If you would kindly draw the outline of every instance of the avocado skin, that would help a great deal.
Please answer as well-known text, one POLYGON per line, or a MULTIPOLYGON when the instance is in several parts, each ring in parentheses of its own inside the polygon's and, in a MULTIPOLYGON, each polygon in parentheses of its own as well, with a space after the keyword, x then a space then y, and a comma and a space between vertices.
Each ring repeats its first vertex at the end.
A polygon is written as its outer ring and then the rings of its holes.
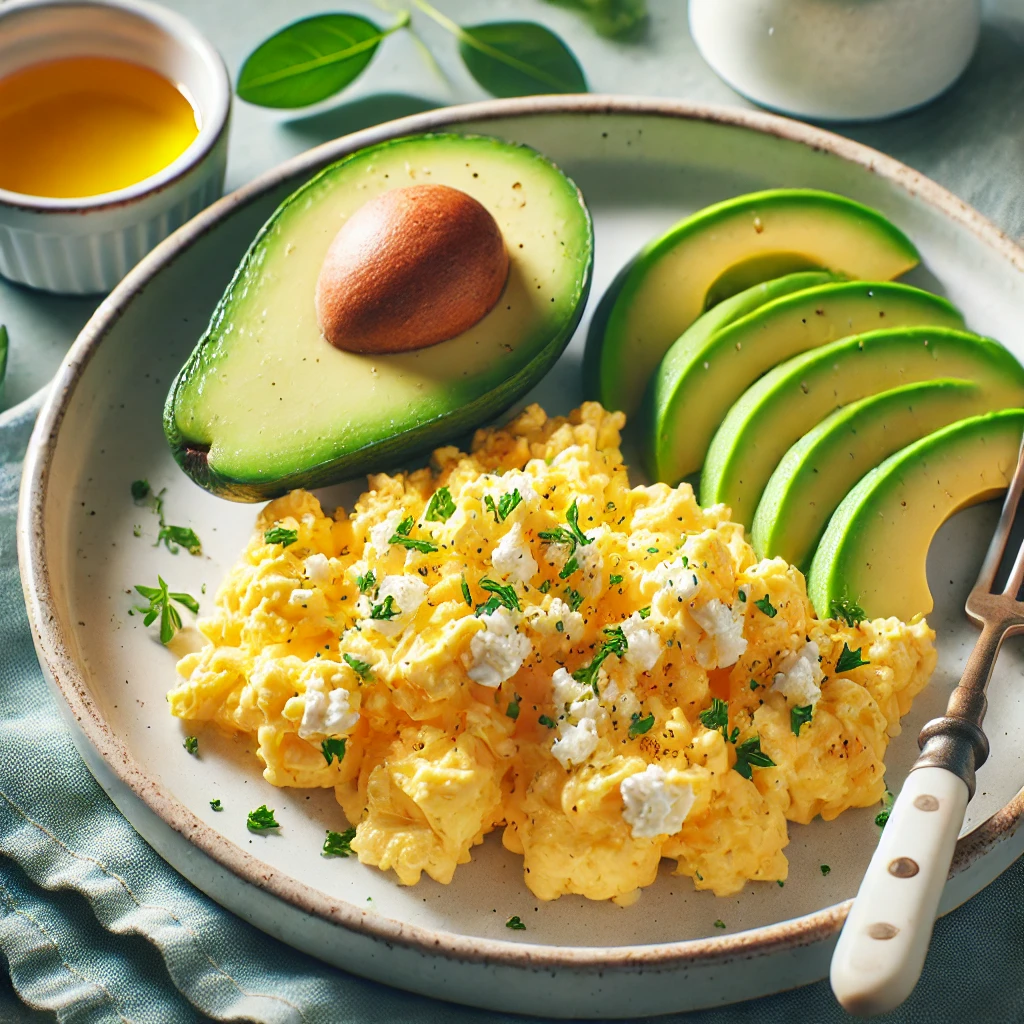
POLYGON ((525 366, 487 393, 443 415, 418 423, 415 427, 289 474, 279 474, 270 479, 226 475, 211 465, 204 455, 209 446, 209 439, 186 436, 176 421, 180 394, 216 354, 219 327, 228 315, 236 288, 244 287, 251 271, 260 264, 263 240, 274 230, 281 214, 326 176, 348 162, 414 140, 478 140, 540 157, 531 147, 483 136, 449 133, 403 137, 360 150, 326 167, 285 198, 262 226, 242 258, 211 317, 210 323, 170 387, 163 411, 163 428, 174 459, 182 470, 199 486, 227 500, 250 503, 271 500, 299 487, 314 489, 399 465, 501 414, 544 377, 561 355, 577 329, 587 303, 592 279, 594 244, 592 219, 579 187, 547 158, 540 158, 561 175, 578 202, 585 234, 586 260, 581 270, 578 299, 568 321, 525 366))

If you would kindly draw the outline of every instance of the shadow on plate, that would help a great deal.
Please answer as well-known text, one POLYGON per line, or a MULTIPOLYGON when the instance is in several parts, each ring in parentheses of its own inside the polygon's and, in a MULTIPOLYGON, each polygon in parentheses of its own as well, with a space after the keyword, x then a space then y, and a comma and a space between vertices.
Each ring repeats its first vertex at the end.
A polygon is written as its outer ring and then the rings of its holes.
POLYGON ((384 93, 365 97, 319 112, 289 120, 282 125, 283 129, 313 144, 319 143, 388 121, 438 108, 438 104, 423 98, 401 93, 384 93))

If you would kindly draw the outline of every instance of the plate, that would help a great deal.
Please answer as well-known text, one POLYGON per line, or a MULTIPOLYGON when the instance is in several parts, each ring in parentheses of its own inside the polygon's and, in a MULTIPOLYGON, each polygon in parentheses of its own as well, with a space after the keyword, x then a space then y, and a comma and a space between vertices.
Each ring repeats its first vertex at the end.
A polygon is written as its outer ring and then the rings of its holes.
MULTIPOLYGON (((597 251, 591 309, 617 270, 649 238, 694 209, 748 190, 784 185, 831 189, 877 207, 914 238, 924 258, 911 280, 946 295, 962 308, 972 329, 996 336, 1024 356, 1024 253, 955 197, 890 158, 829 133, 772 115, 667 102, 587 96, 490 102, 432 112, 373 128, 311 150, 215 204, 167 240, 130 273, 88 323, 63 364, 30 444, 22 493, 19 539, 23 579, 40 660, 65 707, 84 758, 119 808, 163 857, 215 900, 282 940, 341 967, 411 990, 491 1008, 550 1016, 626 1017, 706 1007, 788 988, 824 977, 835 937, 878 837, 872 810, 852 811, 833 822, 790 827, 790 875, 785 887, 751 884, 736 898, 717 899, 667 871, 629 908, 568 897, 543 905, 523 885, 520 862, 491 834, 447 888, 428 880, 411 889, 353 859, 321 858, 323 830, 344 825, 331 791, 278 790, 263 781, 249 743, 205 729, 195 759, 182 750, 183 724, 169 717, 163 697, 174 681, 174 658, 130 614, 132 585, 164 576, 174 589, 211 594, 247 539, 257 508, 225 502, 197 488, 177 470, 162 436, 160 414, 166 387, 194 344, 243 251, 278 201, 323 166, 363 146, 408 133, 456 128, 528 143, 558 162, 580 184, 594 215, 597 251), (165 493, 168 522, 195 527, 205 546, 200 559, 154 546, 157 521, 129 498, 130 481, 143 477, 165 493), (254 836, 245 829, 246 812, 264 802, 276 810, 282 834, 254 836), (525 932, 504 927, 513 913, 527 923, 525 932)), ((1009 647, 1000 660, 988 720, 994 753, 982 771, 942 906, 947 911, 987 884, 1021 852, 1024 711, 1012 689, 1024 668, 1020 649, 1009 647)), ((940 652, 939 669, 889 750, 890 787, 897 789, 914 757, 920 725, 941 712, 976 637, 961 608, 998 512, 989 504, 960 513, 942 529, 929 560, 940 652)), ((550 375, 527 397, 555 413, 577 405, 586 315, 578 333, 550 375)), ((356 483, 320 492, 324 504, 350 503, 360 487, 356 483)))

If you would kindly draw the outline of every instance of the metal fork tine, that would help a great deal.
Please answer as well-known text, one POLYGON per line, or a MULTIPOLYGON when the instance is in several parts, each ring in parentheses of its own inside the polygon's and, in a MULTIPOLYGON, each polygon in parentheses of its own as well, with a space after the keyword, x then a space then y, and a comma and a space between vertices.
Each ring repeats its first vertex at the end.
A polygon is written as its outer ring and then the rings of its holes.
MULTIPOLYGON (((1016 468, 1006 495, 998 524, 978 575, 975 587, 986 592, 991 592, 1000 565, 1002 561, 1024 488, 1024 441, 1022 441, 1016 468)), ((1024 573, 1024 560, 1019 552, 1005 592, 1015 594, 1019 591, 1024 573)))

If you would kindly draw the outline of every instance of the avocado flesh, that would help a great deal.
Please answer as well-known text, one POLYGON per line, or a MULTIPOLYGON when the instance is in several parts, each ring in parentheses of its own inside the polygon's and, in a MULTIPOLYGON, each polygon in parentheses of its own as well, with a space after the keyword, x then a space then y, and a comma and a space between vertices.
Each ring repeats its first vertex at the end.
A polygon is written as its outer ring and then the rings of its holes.
POLYGON ((999 342, 950 328, 911 327, 898 329, 874 331, 835 342, 787 360, 760 379, 736 402, 713 438, 702 473, 700 495, 703 506, 721 502, 731 507, 734 520, 749 526, 769 479, 790 446, 840 406, 912 382, 942 378, 972 380, 990 392, 993 406, 1013 406, 1024 384, 1024 369, 999 342))
POLYGON ((808 594, 819 616, 828 616, 834 602, 843 601, 860 606, 869 618, 896 616, 907 622, 916 614, 929 614, 934 604, 925 573, 929 544, 942 523, 957 510, 1004 492, 1014 472, 1024 429, 1024 409, 1008 409, 956 422, 900 450, 867 474, 849 493, 833 514, 812 563, 808 579, 808 594))
POLYGON ((833 270, 841 277, 885 281, 906 272, 920 261, 913 244, 879 213, 849 199, 827 192, 796 189, 752 193, 711 206, 682 221, 642 250, 616 282, 589 330, 584 361, 584 382, 588 397, 599 399, 606 408, 636 414, 649 379, 671 344, 702 314, 713 287, 721 291, 723 275, 738 265, 746 265, 730 288, 749 281, 750 273, 760 267, 767 276, 811 266, 833 270))
POLYGON ((792 446, 776 467, 758 504, 751 531, 753 545, 759 557, 781 557, 807 573, 816 548, 835 509, 860 478, 893 453, 931 433, 957 421, 1010 406, 1024 408, 1024 387, 1017 389, 1016 399, 995 402, 990 392, 971 381, 942 379, 905 385, 842 407, 815 427, 792 446))
POLYGON ((590 217, 576 186, 546 159, 530 148, 480 136, 434 135, 402 139, 365 149, 327 168, 283 202, 254 240, 214 313, 208 329, 171 387, 164 413, 165 433, 180 464, 200 485, 235 500, 262 500, 298 486, 318 487, 368 470, 383 470, 414 453, 446 441, 496 415, 539 380, 563 350, 578 323, 589 287, 593 247, 590 217), (371 198, 393 188, 426 183, 446 184, 470 194, 490 211, 501 230, 510 259, 509 280, 496 306, 478 323, 455 338, 413 352, 375 356, 334 349, 320 334, 314 306, 315 283, 327 248, 346 219, 371 198))
POLYGON ((703 338, 694 337, 692 327, 669 350, 651 380, 648 396, 651 418, 647 441, 650 475, 673 485, 689 474, 699 471, 715 431, 742 392, 773 366, 793 356, 839 339, 884 326, 928 325, 963 328, 963 317, 947 300, 905 284, 851 282, 825 284, 766 303, 748 315, 703 338))

